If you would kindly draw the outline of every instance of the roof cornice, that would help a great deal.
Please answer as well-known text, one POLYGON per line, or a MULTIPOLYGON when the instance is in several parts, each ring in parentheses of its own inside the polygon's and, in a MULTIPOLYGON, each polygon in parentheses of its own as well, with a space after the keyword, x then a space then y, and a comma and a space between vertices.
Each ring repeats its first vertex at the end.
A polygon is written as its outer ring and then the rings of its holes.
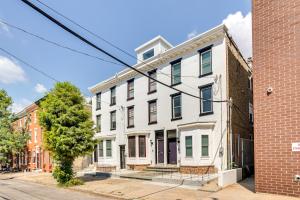
MULTIPOLYGON (((172 60, 188 51, 192 50, 203 44, 210 42, 220 37, 224 37, 227 32, 227 28, 223 23, 209 30, 190 39, 166 51, 151 58, 146 61, 139 63, 135 64, 133 67, 143 72, 149 71, 161 64, 167 63, 167 62, 172 60)), ((121 71, 114 76, 95 85, 88 88, 90 92, 94 94, 105 89, 109 88, 119 82, 126 80, 135 76, 139 73, 131 69, 128 68, 122 71, 121 71)))

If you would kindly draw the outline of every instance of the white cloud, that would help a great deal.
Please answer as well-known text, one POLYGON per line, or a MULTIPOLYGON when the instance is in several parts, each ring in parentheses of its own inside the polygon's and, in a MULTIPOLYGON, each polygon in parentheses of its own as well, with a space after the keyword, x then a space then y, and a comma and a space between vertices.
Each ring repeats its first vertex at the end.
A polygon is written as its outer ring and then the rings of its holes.
POLYGON ((244 16, 243 15, 240 10, 238 12, 231 14, 228 15, 223 21, 223 22, 228 28, 230 34, 233 38, 245 58, 252 57, 252 16, 251 12, 244 16))
POLYGON ((47 90, 45 86, 39 83, 37 85, 36 83, 35 90, 37 93, 43 93, 47 92, 47 90))
POLYGON ((29 100, 24 98, 20 100, 21 101, 15 102, 13 103, 11 108, 13 113, 17 113, 23 110, 23 109, 33 103, 29 100))
POLYGON ((10 33, 10 31, 7 25, 3 23, 0 21, 0 29, 7 33, 10 33))
POLYGON ((193 32, 188 33, 187 38, 190 39, 196 36, 197 35, 197 31, 195 30, 191 31, 193 32))
POLYGON ((84 97, 87 104, 90 104, 92 100, 92 98, 87 96, 84 97))
POLYGON ((5 83, 3 84, 8 84, 17 82, 24 81, 26 80, 26 76, 24 71, 18 64, 14 62, 10 59, 9 58, 0 56, 0 82, 5 83))

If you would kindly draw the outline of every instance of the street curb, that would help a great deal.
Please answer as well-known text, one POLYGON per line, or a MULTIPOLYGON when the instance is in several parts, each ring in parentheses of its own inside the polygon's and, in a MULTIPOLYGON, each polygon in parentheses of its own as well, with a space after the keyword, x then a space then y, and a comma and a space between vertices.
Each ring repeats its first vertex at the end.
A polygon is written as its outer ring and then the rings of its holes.
POLYGON ((111 198, 119 200, 130 200, 133 198, 124 198, 117 196, 109 194, 99 193, 91 191, 88 191, 83 189, 71 187, 59 187, 56 185, 43 183, 41 182, 32 181, 28 180, 16 179, 23 182, 24 182, 28 181, 33 183, 42 185, 50 187, 52 187, 60 189, 64 189, 68 190, 75 191, 88 194, 95 196, 96 196, 100 197, 99 196, 111 198))

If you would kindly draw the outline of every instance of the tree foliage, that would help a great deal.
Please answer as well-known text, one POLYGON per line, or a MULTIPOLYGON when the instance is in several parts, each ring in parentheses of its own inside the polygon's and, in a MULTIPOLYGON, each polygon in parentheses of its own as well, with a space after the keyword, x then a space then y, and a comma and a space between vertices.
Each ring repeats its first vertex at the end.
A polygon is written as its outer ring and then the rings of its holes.
POLYGON ((5 90, 0 90, 0 163, 6 165, 4 164, 8 164, 11 160, 9 158, 15 155, 19 155, 23 151, 29 137, 27 126, 27 124, 24 128, 20 129, 14 129, 13 124, 15 118, 10 109, 11 105, 12 105, 12 101, 11 97, 8 96, 5 90))
POLYGON ((93 123, 90 117, 90 112, 85 107, 85 101, 78 88, 68 82, 60 82, 55 85, 54 89, 52 89, 41 103, 40 108, 39 117, 41 126, 44 128, 44 144, 47 149, 52 152, 53 157, 56 162, 56 167, 53 174, 54 177, 59 183, 64 184, 73 179, 72 165, 75 158, 79 156, 82 156, 93 151, 95 143, 93 139, 94 134, 93 129, 93 123))

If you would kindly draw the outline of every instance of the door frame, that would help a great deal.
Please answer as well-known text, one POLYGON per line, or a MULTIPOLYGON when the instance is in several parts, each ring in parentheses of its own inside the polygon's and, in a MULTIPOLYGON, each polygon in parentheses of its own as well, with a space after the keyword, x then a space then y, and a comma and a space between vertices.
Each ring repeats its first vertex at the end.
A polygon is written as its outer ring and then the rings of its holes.
POLYGON ((125 150, 126 150, 125 145, 119 145, 120 151, 120 169, 126 169, 126 163, 125 150), (124 152, 123 156, 122 156, 122 152, 124 152), (120 149, 125 149, 123 151, 120 149), (122 161, 124 160, 124 164, 122 161), (123 159, 121 158, 124 157, 124 159, 123 159))
POLYGON ((169 144, 170 140, 176 141, 175 142, 176 146, 175 150, 174 154, 175 152, 176 158, 176 163, 174 163, 174 165, 176 164, 177 166, 177 156, 178 158, 177 151, 177 144, 178 146, 177 141, 177 133, 176 129, 172 129, 174 130, 167 130, 167 164, 172 164, 170 163, 169 163, 169 159, 170 155, 169 150, 169 144), (174 136, 170 137, 169 138, 169 134, 173 131, 175 132, 175 134, 173 133, 174 136))
MULTIPOLYGON (((158 164, 164 164, 164 161, 162 163, 158 163, 158 142, 156 141, 161 140, 163 141, 163 145, 165 145, 164 142, 165 142, 164 139, 164 130, 156 130, 155 133, 155 163, 158 164)), ((165 153, 164 150, 163 148, 163 153, 165 153)), ((164 160, 164 158, 162 159, 164 160)), ((164 156, 165 158, 165 155, 164 156)))

